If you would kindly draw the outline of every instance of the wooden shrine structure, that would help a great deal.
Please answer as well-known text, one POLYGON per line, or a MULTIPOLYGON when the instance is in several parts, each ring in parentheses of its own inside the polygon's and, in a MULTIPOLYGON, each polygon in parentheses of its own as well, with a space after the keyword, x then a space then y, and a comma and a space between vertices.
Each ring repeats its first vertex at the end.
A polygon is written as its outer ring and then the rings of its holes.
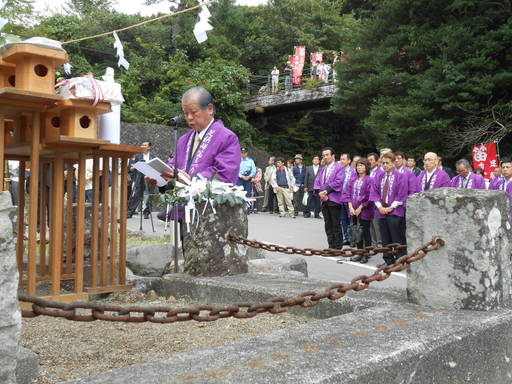
POLYGON ((54 90, 55 68, 69 61, 63 49, 25 43, 7 45, 0 56, 0 190, 4 189, 5 165, 7 160, 19 160, 19 200, 16 229, 17 237, 16 251, 20 280, 20 287, 26 294, 63 302, 88 299, 88 294, 131 289, 126 282, 127 162, 137 152, 142 152, 141 148, 114 144, 97 138, 99 115, 110 111, 110 103, 102 102, 94 106, 89 99, 62 99, 54 90), (86 177, 92 178, 93 204, 86 204, 86 177), (92 173, 86 171, 86 159, 93 159, 92 173), (66 281, 66 291, 62 290, 62 281, 66 281), (85 248, 90 249, 90 254, 84 255, 85 248))

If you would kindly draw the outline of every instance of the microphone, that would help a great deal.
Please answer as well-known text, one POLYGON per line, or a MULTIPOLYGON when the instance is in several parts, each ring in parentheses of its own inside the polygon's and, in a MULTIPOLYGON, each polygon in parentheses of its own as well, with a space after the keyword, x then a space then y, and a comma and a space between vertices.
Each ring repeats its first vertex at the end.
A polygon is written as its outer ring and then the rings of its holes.
POLYGON ((170 119, 170 122, 171 126, 176 126, 183 123, 185 121, 183 115, 178 115, 170 119))

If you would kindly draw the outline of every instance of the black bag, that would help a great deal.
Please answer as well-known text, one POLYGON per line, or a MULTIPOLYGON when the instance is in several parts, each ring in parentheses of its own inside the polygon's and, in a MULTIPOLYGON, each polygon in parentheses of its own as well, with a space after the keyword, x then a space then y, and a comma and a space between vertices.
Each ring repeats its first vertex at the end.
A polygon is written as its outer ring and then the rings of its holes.
POLYGON ((349 225, 348 230, 348 235, 350 246, 353 248, 357 247, 357 244, 361 241, 363 230, 362 226, 357 223, 354 223, 349 225))

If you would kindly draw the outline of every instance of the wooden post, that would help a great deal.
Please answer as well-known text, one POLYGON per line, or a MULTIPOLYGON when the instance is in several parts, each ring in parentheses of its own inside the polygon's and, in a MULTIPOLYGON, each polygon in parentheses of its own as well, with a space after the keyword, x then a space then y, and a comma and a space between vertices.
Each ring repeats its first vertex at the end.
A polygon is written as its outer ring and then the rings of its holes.
POLYGON ((4 191, 5 185, 4 187, 5 178, 4 180, 5 172, 5 131, 4 116, 0 114, 0 191, 4 191))
POLYGON ((78 176, 77 222, 76 231, 76 266, 75 293, 82 293, 84 281, 83 277, 84 271, 84 241, 85 219, 85 195, 86 173, 86 161, 84 153, 79 153, 78 176))
POLYGON ((40 233, 39 250, 40 254, 39 261, 39 275, 42 277, 46 276, 47 273, 46 268, 46 251, 47 239, 46 234, 48 196, 48 192, 46 183, 47 179, 47 167, 48 163, 43 161, 41 164, 41 185, 40 192, 41 190, 40 199, 40 233))
POLYGON ((128 187, 127 158, 121 158, 121 184, 120 211, 120 239, 119 262, 119 284, 122 285, 126 284, 126 251, 127 229, 126 227, 127 217, 128 187))
POLYGON ((99 162, 100 158, 95 154, 93 162, 93 196, 92 223, 91 227, 92 232, 91 245, 91 287, 98 287, 98 261, 99 239, 99 200, 100 202, 99 162))
POLYGON ((66 178, 66 193, 67 197, 66 212, 66 247, 65 272, 68 276, 72 273, 73 255, 73 247, 74 243, 72 237, 73 239, 73 202, 74 198, 73 181, 73 161, 67 161, 66 164, 67 171, 66 178))
POLYGON ((52 220, 50 229, 51 247, 51 255, 52 263, 51 267, 52 287, 52 295, 55 296, 60 295, 60 283, 63 246, 63 217, 64 203, 63 199, 64 191, 64 179, 63 154, 58 152, 54 161, 52 187, 52 212, 51 216, 52 220))
POLYGON ((119 172, 118 168, 119 164, 119 158, 115 157, 112 157, 112 177, 111 200, 111 213, 110 224, 111 224, 110 233, 110 285, 114 285, 116 282, 116 267, 118 258, 117 255, 118 251, 117 242, 117 234, 118 230, 117 215, 117 207, 116 203, 118 195, 118 178, 119 172))
POLYGON ((40 112, 33 112, 32 117, 32 132, 31 155, 30 189, 29 222, 28 253, 28 295, 36 295, 36 265, 37 243, 37 230, 38 208, 38 202, 39 172, 40 138, 40 112))
POLYGON ((100 249, 101 257, 101 286, 104 287, 107 285, 108 269, 107 271, 108 255, 108 238, 109 234, 108 219, 109 211, 108 213, 109 199, 109 157, 105 156, 103 157, 102 178, 102 205, 101 232, 101 251, 100 249))
POLYGON ((17 237, 16 254, 20 280, 21 282, 23 279, 23 264, 24 242, 24 230, 25 222, 24 224, 25 214, 25 185, 26 161, 20 161, 19 166, 19 173, 18 196, 18 212, 17 233, 17 237))

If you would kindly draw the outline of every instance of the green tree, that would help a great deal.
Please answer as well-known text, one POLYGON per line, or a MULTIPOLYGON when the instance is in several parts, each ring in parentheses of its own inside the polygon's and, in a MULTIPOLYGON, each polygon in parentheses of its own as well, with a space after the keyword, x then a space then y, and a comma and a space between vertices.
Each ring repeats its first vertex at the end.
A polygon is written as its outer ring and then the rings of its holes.
POLYGON ((364 13, 357 40, 362 49, 350 55, 350 65, 338 65, 339 90, 333 101, 333 109, 337 112, 355 119, 359 127, 370 130, 377 144, 407 151, 420 156, 426 151, 433 150, 454 156, 461 155, 459 146, 454 146, 452 134, 454 130, 461 132, 459 141, 470 127, 466 122, 467 116, 489 116, 491 110, 497 106, 510 103, 511 97, 512 74, 510 70, 512 58, 508 52, 512 42, 512 21, 508 1, 500 2, 469 0, 436 0, 432 1, 384 0, 373 13, 364 13))

